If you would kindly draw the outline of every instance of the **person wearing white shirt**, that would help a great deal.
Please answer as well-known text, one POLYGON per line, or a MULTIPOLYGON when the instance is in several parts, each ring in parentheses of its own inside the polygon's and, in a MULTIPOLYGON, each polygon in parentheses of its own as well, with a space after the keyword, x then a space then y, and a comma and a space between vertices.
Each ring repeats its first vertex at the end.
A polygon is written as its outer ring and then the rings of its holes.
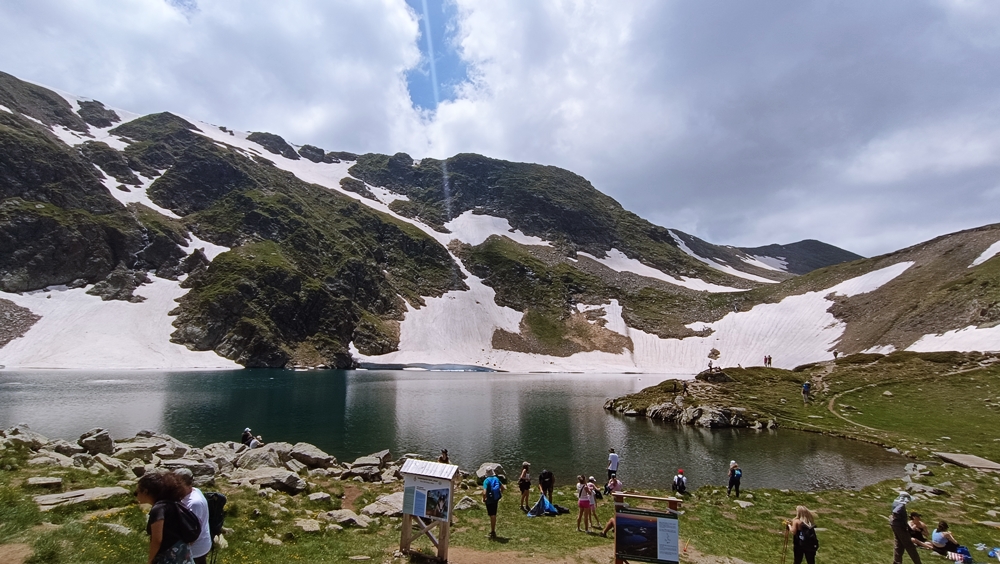
POLYGON ((610 447, 609 452, 608 461, 609 463, 607 468, 608 478, 609 482, 613 474, 617 474, 618 470, 619 462, 619 455, 615 453, 615 449, 610 447))
POLYGON ((201 526, 201 532, 197 540, 191 544, 191 551, 195 564, 206 564, 208 554, 212 547, 212 542, 208 520, 209 516, 209 510, 207 500, 201 491, 193 486, 193 474, 188 468, 180 468, 174 472, 180 479, 185 488, 186 493, 181 503, 195 514, 201 526))

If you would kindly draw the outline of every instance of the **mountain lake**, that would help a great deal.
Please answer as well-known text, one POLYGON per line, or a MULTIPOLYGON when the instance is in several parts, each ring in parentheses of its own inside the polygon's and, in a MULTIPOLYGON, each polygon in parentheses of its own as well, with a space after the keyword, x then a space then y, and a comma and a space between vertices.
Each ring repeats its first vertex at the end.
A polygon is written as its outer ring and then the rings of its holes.
POLYGON ((602 409, 606 399, 630 393, 678 375, 542 374, 412 371, 295 371, 271 370, 198 371, 134 371, 0 370, 0 429, 24 422, 47 437, 74 440, 91 427, 104 427, 119 439, 143 429, 162 431, 196 447, 219 441, 237 440, 246 426, 266 441, 310 442, 345 462, 387 448, 394 457, 413 452, 435 458, 441 448, 448 448, 452 462, 472 472, 483 462, 500 462, 513 480, 523 460, 531 462, 533 484, 544 467, 553 470, 558 484, 570 484, 579 473, 605 480, 608 449, 614 447, 621 457, 620 476, 627 487, 667 488, 677 467, 684 468, 691 488, 707 484, 725 485, 729 460, 736 460, 744 470, 743 489, 762 487, 806 490, 861 487, 901 475, 906 459, 873 445, 811 433, 787 430, 701 429, 615 415, 602 409))

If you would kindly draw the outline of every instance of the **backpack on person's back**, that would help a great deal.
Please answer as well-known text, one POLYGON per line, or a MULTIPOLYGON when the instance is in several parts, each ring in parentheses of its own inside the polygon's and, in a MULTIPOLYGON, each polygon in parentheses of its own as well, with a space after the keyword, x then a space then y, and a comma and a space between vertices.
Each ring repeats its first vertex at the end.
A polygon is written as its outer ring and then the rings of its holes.
POLYGON ((495 476, 490 476, 484 481, 486 501, 490 501, 492 502, 500 500, 502 496, 500 479, 495 476))
POLYGON ((225 517, 225 506, 227 502, 227 498, 224 494, 217 492, 208 492, 204 493, 208 506, 209 513, 208 518, 208 523, 211 537, 214 538, 222 533, 225 517))
POLYGON ((736 468, 733 474, 735 479, 741 479, 742 475, 742 470, 738 468, 736 468))
POLYGON ((813 550, 819 548, 819 542, 814 527, 812 527, 801 525, 797 533, 798 542, 800 547, 809 550, 813 550))
POLYGON ((199 537, 201 533, 201 525, 196 515, 188 508, 179 502, 173 502, 168 505, 168 511, 172 511, 174 518, 171 522, 179 538, 184 542, 190 544, 196 541, 199 537))

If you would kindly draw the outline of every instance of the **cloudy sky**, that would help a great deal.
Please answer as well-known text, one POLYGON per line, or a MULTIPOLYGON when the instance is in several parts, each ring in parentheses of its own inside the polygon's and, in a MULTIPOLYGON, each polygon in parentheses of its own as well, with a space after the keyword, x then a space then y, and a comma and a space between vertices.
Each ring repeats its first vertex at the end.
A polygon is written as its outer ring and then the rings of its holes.
POLYGON ((4 0, 0 5, 0 71, 138 112, 172 111, 236 129, 272 131, 295 143, 356 152, 407 152, 417 158, 475 152, 498 158, 556 165, 575 171, 643 217, 721 244, 752 246, 817 238, 868 256, 889 251, 945 233, 1000 221, 1000 3, 989 0, 882 0, 878 2, 662 0, 300 0, 4 0))

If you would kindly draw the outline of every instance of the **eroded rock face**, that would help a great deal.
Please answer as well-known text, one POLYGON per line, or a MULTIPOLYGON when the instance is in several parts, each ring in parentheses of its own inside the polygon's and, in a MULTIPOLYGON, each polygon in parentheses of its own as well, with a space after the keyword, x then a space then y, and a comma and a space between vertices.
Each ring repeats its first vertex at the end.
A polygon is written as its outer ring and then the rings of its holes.
POLYGON ((95 456, 99 454, 112 455, 115 449, 115 443, 108 432, 102 428, 94 428, 81 435, 78 444, 85 449, 87 453, 95 456))
POLYGON ((148 275, 143 271, 127 269, 124 264, 120 264, 103 280, 95 284, 91 289, 87 290, 87 294, 98 296, 104 301, 119 300, 135 303, 145 301, 144 297, 134 295, 134 291, 141 285, 150 282, 148 275))
POLYGON ((278 468, 282 466, 278 454, 273 451, 264 449, 250 449, 236 458, 235 463, 236 467, 246 470, 255 470, 261 468, 278 468))

